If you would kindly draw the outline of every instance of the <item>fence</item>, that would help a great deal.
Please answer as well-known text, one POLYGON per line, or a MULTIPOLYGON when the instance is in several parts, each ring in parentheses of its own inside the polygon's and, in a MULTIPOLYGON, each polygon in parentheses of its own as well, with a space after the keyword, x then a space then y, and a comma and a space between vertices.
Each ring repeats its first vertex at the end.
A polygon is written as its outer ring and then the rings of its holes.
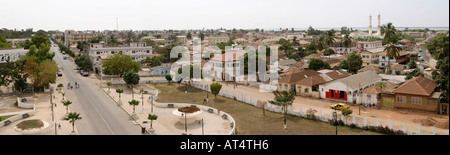
MULTIPOLYGON (((346 117, 345 118, 342 114, 338 114, 338 118, 340 118, 347 126, 354 125, 361 128, 365 127, 372 126, 378 127, 379 126, 387 127, 392 130, 397 131, 402 131, 409 135, 449 135, 449 130, 432 127, 429 127, 412 124, 389 120, 380 119, 368 117, 353 115, 346 117)), ((237 91, 231 90, 222 89, 218 95, 233 99, 255 106, 259 107, 257 103, 259 99, 247 94, 242 94, 237 91)), ((320 110, 314 113, 313 114, 316 120, 327 122, 333 119, 333 110, 326 111, 320 110)), ((309 113, 307 113, 309 109, 303 109, 303 107, 297 108, 299 109, 294 109, 293 106, 290 106, 287 113, 290 115, 307 118, 309 113)), ((282 107, 270 104, 267 104, 264 108, 269 111, 280 113, 284 113, 282 107)), ((194 83, 193 86, 199 89, 211 92, 209 85, 205 84, 198 83, 194 83)), ((312 111, 315 109, 310 109, 312 111)))

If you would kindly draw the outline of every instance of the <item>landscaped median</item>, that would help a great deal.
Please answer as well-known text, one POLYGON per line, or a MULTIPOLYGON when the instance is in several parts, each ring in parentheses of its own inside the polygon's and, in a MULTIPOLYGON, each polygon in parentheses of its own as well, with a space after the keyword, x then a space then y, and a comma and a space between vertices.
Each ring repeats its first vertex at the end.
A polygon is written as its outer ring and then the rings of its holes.
POLYGON ((134 92, 132 95, 132 90, 124 85, 112 85, 109 87, 103 87, 104 92, 107 94, 130 116, 130 120, 134 123, 146 128, 150 128, 149 123, 154 128, 151 130, 147 130, 147 133, 158 135, 180 135, 184 134, 193 135, 233 135, 235 132, 235 122, 232 115, 208 106, 198 105, 194 105, 194 106, 200 110, 195 112, 196 116, 194 117, 189 113, 180 109, 193 106, 192 104, 183 102, 173 103, 165 103, 155 100, 159 94, 157 89, 150 85, 144 85, 142 84, 135 87, 135 90, 142 88, 143 92, 148 92, 143 94, 134 92), (151 124, 149 114, 158 116, 156 120, 152 120, 151 124), (134 101, 134 103, 139 102, 138 104, 130 105, 129 102, 134 101), (173 114, 177 111, 179 115, 173 114))

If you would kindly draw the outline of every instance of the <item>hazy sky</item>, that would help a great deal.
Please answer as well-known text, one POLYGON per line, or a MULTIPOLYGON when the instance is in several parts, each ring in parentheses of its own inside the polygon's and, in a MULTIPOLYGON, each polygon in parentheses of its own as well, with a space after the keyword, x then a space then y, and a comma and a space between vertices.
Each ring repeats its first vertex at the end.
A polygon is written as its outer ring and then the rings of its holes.
POLYGON ((116 30, 116 16, 119 20, 119 29, 148 30, 177 29, 225 28, 229 29, 236 28, 248 29, 252 28, 306 28, 310 25, 316 28, 325 28, 346 26, 351 27, 367 27, 369 23, 369 14, 373 15, 373 25, 376 29, 378 11, 382 16, 382 24, 392 22, 397 27, 449 27, 449 0, 325 0, 75 0, 71 1, 63 0, 0 0, 0 28, 16 29, 24 29, 29 28, 49 30, 63 30, 67 29, 82 30, 116 30))

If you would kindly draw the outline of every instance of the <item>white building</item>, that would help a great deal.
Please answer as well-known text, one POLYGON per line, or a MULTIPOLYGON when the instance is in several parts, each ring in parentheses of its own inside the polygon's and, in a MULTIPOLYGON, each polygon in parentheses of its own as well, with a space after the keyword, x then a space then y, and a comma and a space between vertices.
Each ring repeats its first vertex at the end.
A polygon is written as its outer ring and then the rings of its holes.
POLYGON ((104 43, 92 43, 94 44, 89 44, 88 48, 86 51, 93 62, 94 71, 98 72, 99 74, 101 71, 101 60, 108 57, 118 53, 121 52, 125 55, 127 55, 131 56, 134 61, 139 62, 147 58, 148 57, 152 57, 153 55, 151 46, 147 47, 145 43, 132 43, 131 42, 129 46, 111 47, 104 47, 104 43))
POLYGON ((26 53, 30 50, 26 50, 23 48, 10 48, 6 49, 0 49, 0 63, 6 63, 9 58, 10 63, 11 62, 14 62, 18 60, 19 60, 21 55, 26 55, 26 53))
POLYGON ((223 81, 236 81, 236 68, 240 68, 241 64, 239 58, 243 57, 244 56, 246 52, 243 50, 232 50, 218 56, 215 56, 208 61, 208 62, 212 67, 211 72, 205 73, 207 74, 211 77, 216 79, 217 80, 221 79, 223 81))
POLYGON ((333 81, 320 85, 319 84, 320 97, 324 99, 328 99, 339 100, 345 102, 351 103, 356 102, 356 95, 361 91, 366 88, 373 86, 377 83, 382 81, 382 78, 379 76, 374 72, 370 71, 366 71, 366 72, 359 73, 351 76, 333 81))

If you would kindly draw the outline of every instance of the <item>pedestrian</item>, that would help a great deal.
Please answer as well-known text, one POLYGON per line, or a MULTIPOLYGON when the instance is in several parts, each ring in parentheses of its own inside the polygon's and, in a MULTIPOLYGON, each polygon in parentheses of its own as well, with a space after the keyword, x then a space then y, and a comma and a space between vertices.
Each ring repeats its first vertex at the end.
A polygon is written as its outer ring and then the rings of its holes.
POLYGON ((61 128, 61 124, 59 122, 58 127, 60 130, 61 128))
POLYGON ((204 98, 203 103, 204 105, 206 101, 206 98, 204 98))

